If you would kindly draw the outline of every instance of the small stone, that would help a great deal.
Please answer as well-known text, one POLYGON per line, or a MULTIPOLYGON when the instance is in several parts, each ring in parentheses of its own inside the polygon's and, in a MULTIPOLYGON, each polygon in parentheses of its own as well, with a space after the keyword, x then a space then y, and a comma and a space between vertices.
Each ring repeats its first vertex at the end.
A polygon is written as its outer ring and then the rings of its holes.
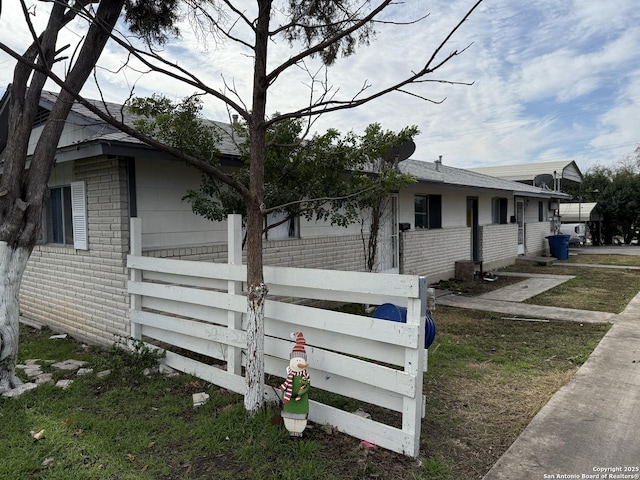
POLYGON ((66 334, 57 334, 49 337, 49 339, 54 339, 52 340, 61 339, 65 339, 69 336, 66 334))
POLYGON ((40 385, 47 383, 52 382, 52 374, 50 373, 42 373, 36 377, 36 382, 39 386, 40 385))
POLYGON ((54 368, 61 370, 76 370, 82 367, 88 363, 84 361, 75 360, 71 359, 55 363, 51 365, 54 368))
POLYGON ((352 413, 355 415, 368 419, 372 418, 370 417, 372 416, 368 413, 359 408, 359 409, 352 413))
POLYGON ((34 389, 39 386, 35 383, 29 382, 31 383, 25 383, 13 389, 7 391, 3 393, 3 396, 9 398, 17 398, 25 392, 34 389))
POLYGON ((99 372, 95 375, 99 378, 103 378, 111 374, 111 370, 105 370, 100 372, 99 372))
POLYGON ((79 376, 90 374, 94 371, 93 370, 92 368, 80 368, 77 372, 76 374, 79 376))
POLYGON ((55 386, 63 389, 63 390, 68 388, 73 382, 73 380, 70 380, 64 379, 58 381, 55 386))
POLYGON ((158 366, 158 371, 163 374, 167 376, 173 376, 173 374, 179 374, 179 372, 168 366, 161 363, 158 366))
POLYGON ((40 360, 41 359, 30 359, 25 361, 25 365, 28 366, 37 365, 40 360))
POLYGON ((40 367, 41 366, 29 366, 23 370, 26 376, 31 378, 36 377, 42 374, 43 373, 40 367))
POLYGON ((206 393, 202 392, 200 393, 196 393, 192 395, 193 402, 193 406, 196 407, 200 406, 208 402, 210 398, 210 395, 206 393))

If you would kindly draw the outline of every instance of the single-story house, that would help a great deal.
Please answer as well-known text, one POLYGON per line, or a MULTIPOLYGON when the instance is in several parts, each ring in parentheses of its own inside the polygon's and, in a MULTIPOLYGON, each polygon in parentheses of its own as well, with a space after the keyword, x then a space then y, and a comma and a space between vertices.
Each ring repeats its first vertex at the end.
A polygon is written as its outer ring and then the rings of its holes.
MULTIPOLYGON (((128 335, 129 331, 126 257, 130 248, 130 218, 141 218, 143 255, 226 263, 227 255, 227 222, 212 222, 192 213, 190 205, 182 200, 187 190, 199 186, 200 173, 105 124, 83 106, 75 105, 70 113, 59 144, 55 168, 49 182, 51 198, 45 214, 42 241, 33 251, 24 276, 20 295, 22 315, 92 342, 112 343, 115 335, 128 335)), ((511 264, 518 255, 539 255, 545 250, 545 237, 551 233, 551 218, 557 202, 570 196, 558 192, 447 166, 439 162, 426 162, 410 159, 400 163, 401 170, 414 175, 418 182, 392 195, 388 215, 379 240, 378 271, 425 275, 430 283, 452 277, 458 261, 481 262, 485 270, 511 264)), ((264 264, 342 270, 364 270, 363 235, 359 224, 344 228, 300 218, 271 233, 264 246, 264 264)), ((36 140, 56 96, 52 93, 44 93, 41 100, 41 114, 33 129, 32 138, 36 140)), ((223 164, 232 165, 236 155, 231 137, 222 140, 223 164)), ((0 122, 6 121, 7 95, 0 102, 0 122)), ((0 163, 6 142, 0 133, 0 163)), ((110 105, 110 111, 120 111, 120 105, 110 105)))

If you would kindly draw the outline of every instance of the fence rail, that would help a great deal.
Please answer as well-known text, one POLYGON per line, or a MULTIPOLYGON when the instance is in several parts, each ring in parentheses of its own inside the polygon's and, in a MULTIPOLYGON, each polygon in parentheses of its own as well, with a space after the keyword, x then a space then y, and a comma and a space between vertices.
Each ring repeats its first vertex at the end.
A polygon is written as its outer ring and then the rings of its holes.
MULTIPOLYGON (((415 457, 419 452, 421 418, 424 410, 422 390, 423 371, 426 367, 426 351, 424 347, 426 282, 422 277, 290 268, 264 267, 264 278, 270 293, 265 305, 265 373, 284 378, 293 342, 289 336, 292 331, 304 331, 313 387, 400 412, 403 424, 395 426, 369 419, 311 400, 309 420, 321 424, 330 424, 340 431, 391 450, 415 457), (272 299, 271 295, 288 299, 371 304, 393 303, 407 307, 407 323, 388 321, 272 299)), ((241 283, 246 277, 246 266, 238 263, 238 248, 229 248, 229 264, 221 264, 143 257, 140 246, 140 222, 132 218, 132 252, 127 261, 131 274, 128 289, 131 299, 130 317, 132 337, 161 341, 168 352, 164 360, 168 366, 194 375, 219 386, 241 394, 247 390, 241 370, 246 349, 246 315, 247 303, 241 283), (210 364, 179 354, 182 349, 216 360, 210 364)), ((229 218, 229 245, 237 245, 240 234, 239 219, 229 218)), ((275 392, 267 387, 266 394, 275 400, 275 392)))

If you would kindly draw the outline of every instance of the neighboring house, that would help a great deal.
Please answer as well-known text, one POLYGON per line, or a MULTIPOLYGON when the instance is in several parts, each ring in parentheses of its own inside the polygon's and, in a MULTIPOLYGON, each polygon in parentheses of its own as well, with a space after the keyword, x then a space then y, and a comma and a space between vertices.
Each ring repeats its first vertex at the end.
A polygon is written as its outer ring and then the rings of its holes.
MULTIPOLYGON (((42 241, 34 250, 23 278, 20 300, 23 315, 92 342, 112 343, 115 335, 128 335, 129 331, 126 257, 130 243, 130 218, 141 218, 143 255, 220 262, 227 262, 227 222, 211 222, 192 213, 189 203, 182 200, 188 189, 196 188, 200 182, 200 172, 153 149, 105 124, 83 106, 74 105, 60 140, 54 171, 49 182, 51 197, 44 219, 42 241)), ((432 282, 453 276, 456 261, 481 261, 485 270, 511 264, 518 255, 543 253, 545 246, 544 237, 550 233, 550 204, 569 197, 554 191, 520 184, 434 163, 406 160, 400 164, 401 170, 415 175, 419 182, 392 195, 387 221, 380 236, 378 271, 425 275, 432 282)), ((264 249, 264 264, 342 270, 364 270, 363 232, 358 224, 345 228, 299 218, 269 232, 264 249)), ((227 124, 216 123, 224 135, 220 146, 222 164, 228 169, 237 164, 237 151, 227 124)), ((34 124, 32 139, 36 139, 56 94, 43 93, 40 120, 34 124)), ((6 96, 0 102, 0 163, 6 141, 6 111, 8 103, 6 96)), ((122 106, 110 104, 111 112, 120 112, 122 106)))
POLYGON ((530 185, 542 186, 555 191, 561 191, 564 185, 582 184, 583 176, 575 161, 553 161, 511 165, 505 165, 489 167, 470 168, 471 171, 495 177, 527 184, 530 185))

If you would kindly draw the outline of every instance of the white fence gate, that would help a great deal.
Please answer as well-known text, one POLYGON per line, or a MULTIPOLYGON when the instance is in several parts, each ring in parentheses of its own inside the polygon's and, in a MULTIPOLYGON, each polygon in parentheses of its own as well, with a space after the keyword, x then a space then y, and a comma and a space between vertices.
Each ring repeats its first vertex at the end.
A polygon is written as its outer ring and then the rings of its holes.
MULTIPOLYGON (((284 378, 293 342, 289 336, 292 331, 301 330, 305 336, 312 385, 309 420, 319 424, 328 424, 345 433, 387 449, 414 457, 419 454, 421 419, 424 415, 423 372, 426 368, 426 352, 424 348, 426 282, 424 277, 276 267, 264 267, 264 279, 269 288, 269 296, 265 305, 265 373, 284 378), (377 319, 275 300, 271 297, 369 304, 393 303, 407 308, 407 322, 403 323, 377 319), (313 388, 329 391, 401 413, 402 426, 393 426, 313 401, 313 388)), ((246 278, 246 266, 240 264, 241 250, 231 248, 241 236, 239 218, 229 217, 229 263, 225 264, 142 257, 140 220, 131 219, 131 252, 127 264, 131 273, 128 289, 131 299, 130 319, 132 337, 160 340, 166 349, 164 364, 243 395, 246 387, 241 368, 246 350, 246 318, 247 302, 241 284, 246 278), (172 346, 218 360, 216 367, 172 351, 172 346)), ((266 393, 275 399, 274 390, 266 388, 266 393)))

